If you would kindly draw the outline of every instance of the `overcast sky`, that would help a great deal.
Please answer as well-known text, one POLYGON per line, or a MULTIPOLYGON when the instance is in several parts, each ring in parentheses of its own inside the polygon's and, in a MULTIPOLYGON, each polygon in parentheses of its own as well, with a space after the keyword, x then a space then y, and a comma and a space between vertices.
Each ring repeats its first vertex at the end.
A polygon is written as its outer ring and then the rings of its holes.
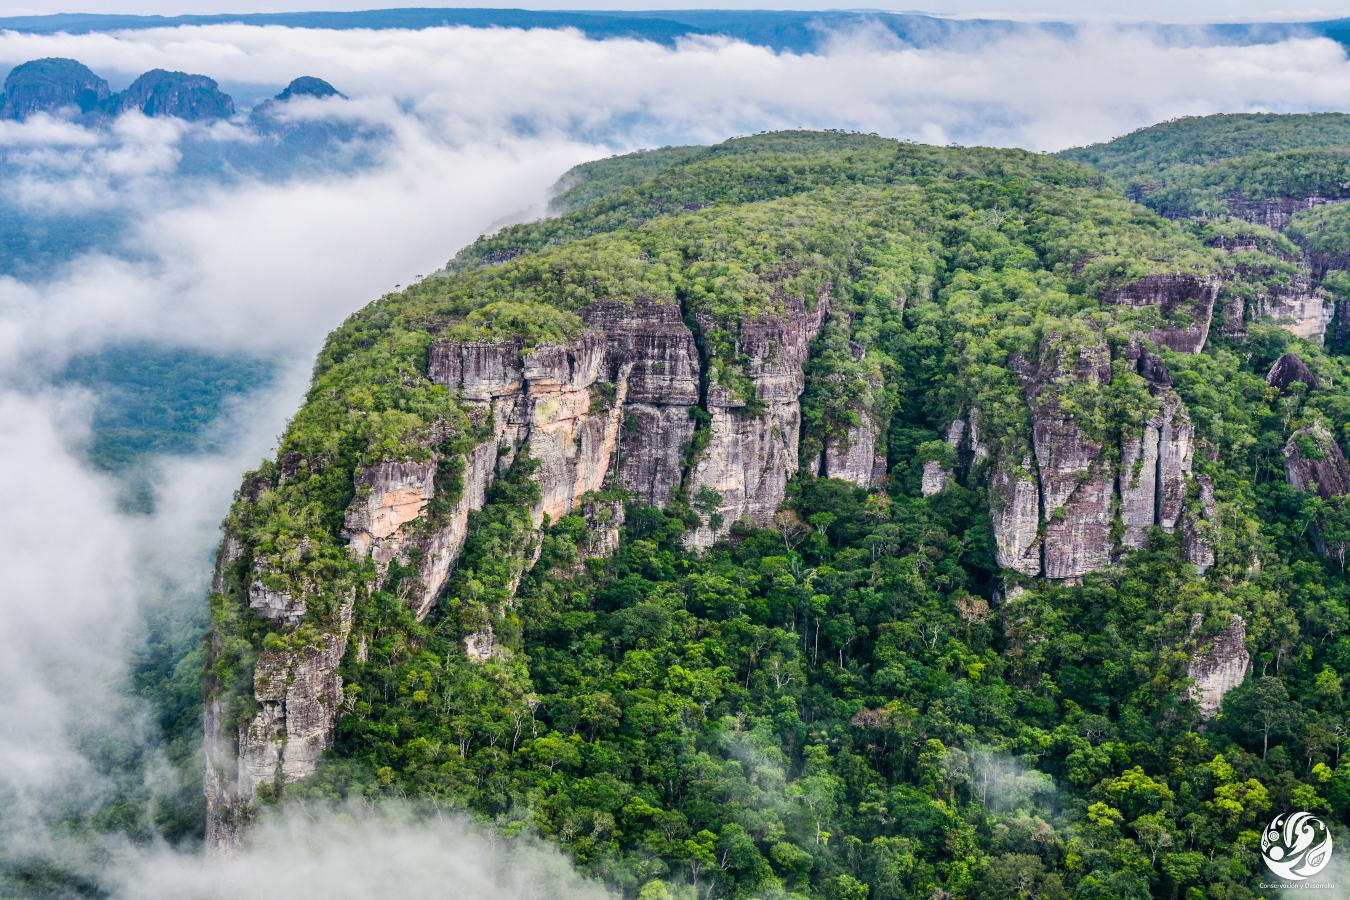
MULTIPOLYGON (((1091 0, 927 0, 919 7, 910 0, 874 0, 867 8, 928 12, 934 14, 1007 18, 1150 20, 1174 22, 1219 21, 1279 21, 1318 20, 1350 16, 1350 0, 1091 0)), ((858 8, 847 0, 609 0, 534 0, 528 3, 509 0, 475 0, 463 3, 438 3, 431 0, 219 0, 0 0, 0 15, 62 13, 200 14, 313 10, 353 10, 415 6, 504 7, 539 9, 670 9, 674 8, 793 9, 858 8)))

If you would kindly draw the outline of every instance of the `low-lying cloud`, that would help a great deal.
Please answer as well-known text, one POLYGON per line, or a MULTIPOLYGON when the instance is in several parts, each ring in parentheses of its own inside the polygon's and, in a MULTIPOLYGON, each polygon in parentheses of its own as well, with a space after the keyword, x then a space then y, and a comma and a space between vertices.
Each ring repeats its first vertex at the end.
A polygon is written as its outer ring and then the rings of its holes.
MULTIPOLYGON (((694 39, 670 48, 630 40, 590 41, 573 32, 446 28, 417 31, 325 31, 227 25, 74 36, 0 33, 0 65, 52 55, 77 58, 119 86, 151 67, 190 71, 266 96, 301 74, 326 78, 351 99, 316 102, 307 113, 361 123, 375 139, 363 165, 328 164, 277 180, 239 169, 194 175, 181 169, 193 146, 257 140, 242 124, 192 125, 126 116, 101 132, 48 116, 0 124, 0 202, 37 215, 114 213, 120 225, 109 243, 74 248, 40 276, 0 277, 0 493, 9 511, 0 522, 0 840, 10 852, 43 852, 42 814, 54 796, 77 804, 107 787, 84 754, 81 737, 106 726, 134 744, 152 727, 119 685, 148 608, 178 603, 200 610, 220 520, 241 472, 268 451, 302 394, 307 366, 325 333, 373 298, 435 268, 492 223, 537 214, 549 183, 577 162, 640 147, 704 142, 780 128, 844 128, 933 143, 960 142, 1056 150, 1176 116, 1254 110, 1289 112, 1333 109, 1350 95, 1350 65, 1341 46, 1323 39, 1248 46, 1166 46, 1139 29, 1084 28, 1067 37, 1038 34, 916 50, 874 33, 839 35, 822 55, 796 56, 721 39, 694 39), (72 354, 133 340, 278 359, 288 375, 234 411, 225 453, 160 461, 157 510, 150 517, 119 512, 116 484, 85 466, 77 449, 90 424, 90 397, 49 382, 72 354)), ((328 818, 321 827, 302 817, 274 824, 244 857, 209 864, 168 851, 111 856, 105 866, 128 896, 249 896, 299 896, 319 872, 334 877, 332 896, 371 896, 398 882, 403 896, 439 895, 453 882, 469 897, 515 893, 552 898, 550 879, 517 883, 484 841, 462 827, 328 818), (355 869, 344 847, 376 847, 369 878, 355 869)), ((526 871, 562 872, 556 858, 533 849, 526 871)), ((999 769, 989 784, 1031 789, 999 769)))

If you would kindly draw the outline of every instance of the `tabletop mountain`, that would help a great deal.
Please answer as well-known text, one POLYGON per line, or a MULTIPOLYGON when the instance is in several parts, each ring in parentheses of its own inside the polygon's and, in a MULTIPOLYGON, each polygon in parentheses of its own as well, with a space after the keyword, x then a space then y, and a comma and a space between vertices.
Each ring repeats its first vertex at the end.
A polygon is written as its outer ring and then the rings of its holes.
MULTIPOLYGON (((1154 211, 1132 178, 1233 163, 1189 146, 1095 149, 1080 162, 1011 150, 936 148, 853 134, 788 132, 598 160, 565 175, 550 218, 482 237, 432 277, 359 310, 327 339, 308 395, 271 458, 245 477, 225 526, 213 587, 206 734, 209 842, 228 848, 263 811, 290 798, 401 797, 466 810, 512 833, 534 828, 627 896, 889 898, 1253 897, 1259 877, 1251 837, 1276 807, 1350 814, 1341 675, 1350 671, 1347 472, 1340 444, 1350 423, 1345 360, 1323 336, 1336 308, 1300 243, 1232 207, 1209 212, 1203 191, 1154 211), (1258 714, 1279 694, 1296 698, 1274 719, 1258 714)), ((1252 144, 1258 154, 1294 152, 1342 127, 1336 119, 1297 123, 1289 140, 1252 144)))

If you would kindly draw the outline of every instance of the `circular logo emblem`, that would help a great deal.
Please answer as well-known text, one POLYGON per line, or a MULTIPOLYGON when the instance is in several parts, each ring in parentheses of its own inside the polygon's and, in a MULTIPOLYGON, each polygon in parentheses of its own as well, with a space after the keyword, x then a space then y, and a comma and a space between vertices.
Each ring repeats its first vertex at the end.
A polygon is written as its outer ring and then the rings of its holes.
POLYGON ((1262 855, 1268 868, 1282 878, 1299 881, 1312 877, 1326 867, 1330 860, 1332 849, 1332 837, 1323 822, 1306 812, 1293 812, 1277 816, 1265 829, 1261 842, 1262 855))

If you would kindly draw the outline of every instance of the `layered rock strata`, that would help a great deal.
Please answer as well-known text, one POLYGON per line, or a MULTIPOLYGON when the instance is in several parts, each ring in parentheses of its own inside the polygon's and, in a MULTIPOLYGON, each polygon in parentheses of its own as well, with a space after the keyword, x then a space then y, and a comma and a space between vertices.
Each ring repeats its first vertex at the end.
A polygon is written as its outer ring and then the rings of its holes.
POLYGON ((237 752, 233 752, 222 727, 220 698, 213 697, 207 704, 204 750, 206 758, 205 785, 208 803, 208 846, 223 847, 233 844, 262 785, 291 783, 313 774, 323 752, 332 745, 335 722, 342 702, 342 680, 336 669, 345 651, 352 620, 353 597, 342 603, 333 629, 321 633, 315 641, 296 647, 262 651, 254 668, 253 692, 260 709, 237 733, 237 752))
MULTIPOLYGON (((1245 646, 1245 622, 1241 616, 1235 614, 1226 628, 1218 634, 1207 648, 1193 652, 1187 675, 1193 682, 1190 695, 1197 701, 1201 719, 1210 720, 1219 712, 1224 696, 1243 683, 1250 661, 1250 656, 1245 646)), ((1192 635, 1197 630, 1202 618, 1198 613, 1192 625, 1192 635)))
POLYGON ((1146 332, 1146 336, 1160 346, 1179 352, 1191 354, 1199 353, 1207 340, 1215 301, 1222 285, 1221 279, 1182 273, 1149 276, 1127 286, 1113 298, 1114 304, 1142 310, 1155 310, 1161 321, 1146 332))

